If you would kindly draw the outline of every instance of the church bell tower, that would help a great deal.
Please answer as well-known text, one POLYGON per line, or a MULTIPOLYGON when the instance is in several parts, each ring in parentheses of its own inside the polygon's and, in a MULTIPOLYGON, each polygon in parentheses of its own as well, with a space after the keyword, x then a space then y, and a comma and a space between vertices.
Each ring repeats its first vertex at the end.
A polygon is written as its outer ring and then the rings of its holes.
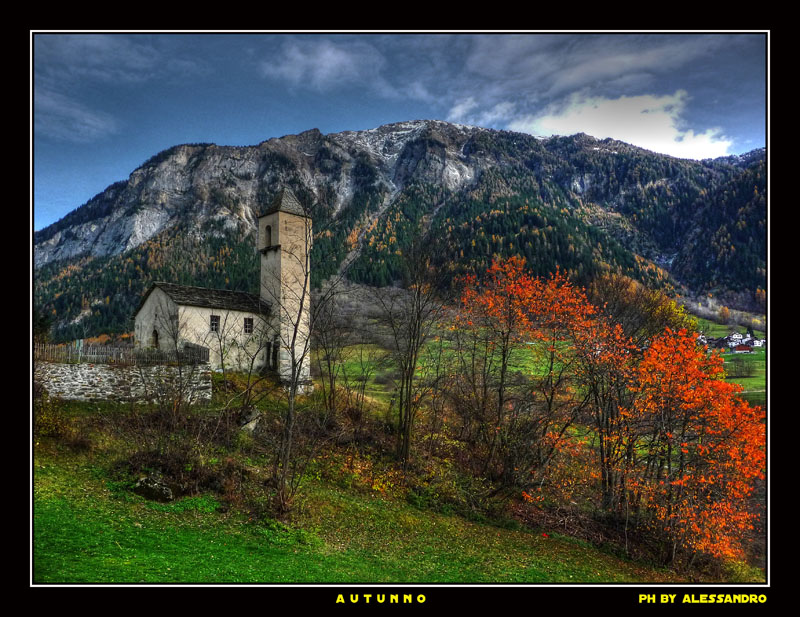
POLYGON ((271 204, 258 218, 258 249, 260 253, 260 298, 271 306, 271 329, 274 336, 267 348, 266 366, 275 370, 282 381, 291 381, 293 366, 302 390, 310 383, 309 339, 310 335, 310 255, 312 236, 312 228, 310 215, 290 190, 284 187, 277 195, 271 204))

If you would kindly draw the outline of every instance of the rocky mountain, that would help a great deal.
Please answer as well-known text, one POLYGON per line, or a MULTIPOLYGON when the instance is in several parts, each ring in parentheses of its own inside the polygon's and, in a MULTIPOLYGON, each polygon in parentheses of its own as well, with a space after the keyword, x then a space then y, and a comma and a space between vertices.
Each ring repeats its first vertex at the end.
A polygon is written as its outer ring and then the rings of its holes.
POLYGON ((762 302, 766 283, 766 154, 762 149, 743 156, 697 162, 666 157, 612 139, 599 140, 583 135, 543 139, 517 133, 457 125, 439 121, 414 121, 383 126, 375 129, 324 135, 315 129, 245 147, 192 144, 176 146, 154 156, 136 170, 54 224, 34 234, 35 304, 52 317, 64 337, 125 330, 141 292, 154 279, 254 291, 258 269, 254 235, 257 215, 281 187, 288 185, 311 210, 315 228, 314 271, 317 283, 338 270, 347 256, 353 262, 348 274, 354 281, 376 285, 392 284, 401 278, 403 250, 425 234, 442 266, 456 274, 486 268, 494 255, 523 254, 536 273, 544 274, 558 266, 583 283, 604 270, 615 270, 654 285, 690 293, 715 293, 745 308, 762 302))
POLYGON ((410 122, 378 128, 372 131, 350 132, 325 136, 315 129, 300 134, 267 141, 253 147, 227 147, 211 144, 179 145, 156 155, 134 171, 126 182, 116 183, 58 222, 35 234, 34 263, 36 267, 55 261, 83 255, 104 256, 120 254, 143 243, 168 228, 183 224, 198 229, 208 220, 217 220, 230 229, 255 226, 255 218, 268 196, 283 184, 299 185, 311 196, 317 206, 336 214, 349 205, 360 189, 372 188, 390 198, 412 181, 436 183, 455 191, 471 182, 482 164, 480 160, 466 161, 461 151, 473 129, 442 123, 410 122))

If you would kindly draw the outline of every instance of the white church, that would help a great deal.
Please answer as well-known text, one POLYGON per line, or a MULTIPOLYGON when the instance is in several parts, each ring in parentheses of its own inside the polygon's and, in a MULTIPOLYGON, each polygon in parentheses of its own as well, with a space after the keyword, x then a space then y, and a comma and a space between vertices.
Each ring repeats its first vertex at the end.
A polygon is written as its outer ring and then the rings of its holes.
POLYGON ((311 219, 290 189, 282 189, 269 207, 259 217, 257 247, 260 253, 260 292, 258 296, 243 292, 179 285, 167 282, 155 282, 148 289, 135 313, 135 347, 169 350, 181 349, 194 345, 208 348, 211 368, 251 371, 272 370, 284 381, 291 380, 293 365, 300 384, 309 383, 310 291, 310 253, 312 237, 311 219))

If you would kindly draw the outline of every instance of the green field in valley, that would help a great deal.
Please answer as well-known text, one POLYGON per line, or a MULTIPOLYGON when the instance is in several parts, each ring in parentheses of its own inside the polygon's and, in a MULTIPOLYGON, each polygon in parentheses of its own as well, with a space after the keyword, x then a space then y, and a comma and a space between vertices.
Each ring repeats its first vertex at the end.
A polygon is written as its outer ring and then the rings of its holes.
MULTIPOLYGON (((767 348, 754 348, 753 353, 735 353, 727 349, 723 350, 722 356, 728 380, 741 385, 743 389, 742 397, 752 404, 766 407, 767 387, 767 348)), ((698 330, 713 338, 722 338, 733 332, 738 332, 744 335, 748 332, 746 327, 740 326, 732 326, 725 324, 719 324, 706 319, 698 318, 698 330)), ((765 338, 765 332, 760 330, 753 330, 754 335, 759 338, 765 338)))

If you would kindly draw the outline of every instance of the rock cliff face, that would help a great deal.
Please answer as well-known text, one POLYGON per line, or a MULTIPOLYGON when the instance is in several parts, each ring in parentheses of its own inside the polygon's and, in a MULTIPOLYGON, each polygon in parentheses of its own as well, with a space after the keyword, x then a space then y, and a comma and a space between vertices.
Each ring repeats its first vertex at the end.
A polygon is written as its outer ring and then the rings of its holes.
POLYGON ((402 123, 359 132, 348 132, 325 136, 315 129, 296 135, 273 139, 252 147, 228 147, 213 145, 181 145, 160 153, 132 173, 127 181, 115 184, 60 221, 35 235, 34 262, 37 267, 53 261, 83 255, 105 256, 120 254, 150 239, 171 226, 181 223, 189 229, 200 229, 204 221, 216 219, 230 229, 254 229, 259 211, 277 189, 288 183, 299 183, 313 195, 313 199, 337 212, 350 203, 357 189, 368 178, 371 186, 389 195, 396 194, 412 181, 440 184, 451 190, 458 190, 472 184, 484 163, 480 158, 467 156, 463 150, 473 134, 486 130, 430 121, 402 123))

